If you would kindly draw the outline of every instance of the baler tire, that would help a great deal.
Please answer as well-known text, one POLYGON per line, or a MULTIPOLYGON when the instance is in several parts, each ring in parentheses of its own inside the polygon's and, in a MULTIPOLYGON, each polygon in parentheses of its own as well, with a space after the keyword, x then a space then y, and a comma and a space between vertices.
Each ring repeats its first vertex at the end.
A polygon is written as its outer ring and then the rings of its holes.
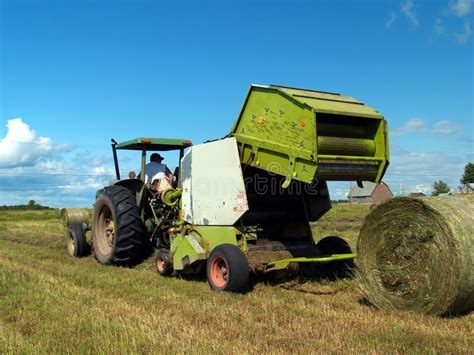
POLYGON ((82 257, 88 255, 90 252, 90 247, 88 244, 81 224, 70 224, 68 228, 68 233, 67 231, 68 239, 66 249, 69 256, 76 257, 82 257))
POLYGON ((145 249, 147 248, 145 227, 140 217, 140 210, 136 203, 136 198, 134 193, 125 187, 114 185, 105 188, 102 193, 97 199, 94 208, 92 223, 92 235, 94 254, 98 262, 105 265, 133 266, 142 261, 145 249))
POLYGON ((157 254, 156 261, 156 271, 162 276, 170 276, 173 272, 173 267, 171 262, 169 259, 169 254, 167 251, 163 250, 159 250, 157 254))
POLYGON ((321 251, 325 255, 353 253, 348 243, 342 238, 335 236, 328 236, 320 240, 317 244, 317 246, 321 251))
POLYGON ((249 279, 249 267, 247 259, 241 249, 234 245, 230 244, 223 244, 216 247, 211 253, 207 261, 207 265, 206 269, 208 282, 212 290, 240 293, 247 291, 249 279))
MULTIPOLYGON (((336 236, 329 236, 320 240, 317 244, 317 246, 323 255, 342 254, 349 254, 353 252, 347 241, 340 237, 336 236)), ((322 265, 326 275, 332 278, 345 278, 353 276, 353 271, 355 267, 354 261, 351 259, 348 260, 334 261, 324 265, 322 265)))

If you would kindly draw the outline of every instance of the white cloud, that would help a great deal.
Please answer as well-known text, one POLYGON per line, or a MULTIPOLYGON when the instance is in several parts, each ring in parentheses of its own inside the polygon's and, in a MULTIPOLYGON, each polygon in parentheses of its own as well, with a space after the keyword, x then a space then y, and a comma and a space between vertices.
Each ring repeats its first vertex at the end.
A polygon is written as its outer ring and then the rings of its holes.
POLYGON ((408 193, 415 192, 422 193, 426 195, 428 195, 431 193, 432 189, 432 185, 424 183, 420 183, 422 184, 418 184, 412 188, 409 188, 408 193))
POLYGON ((392 10, 389 20, 385 23, 386 27, 391 27, 395 21, 397 17, 397 13, 393 11, 392 10))
POLYGON ((453 33, 453 37, 455 41, 459 44, 466 44, 470 40, 472 33, 472 31, 471 22, 468 20, 464 22, 463 31, 459 33, 453 33))
POLYGON ((471 13, 472 5, 472 0, 459 0, 455 1, 452 1, 449 6, 449 12, 459 17, 463 17, 468 15, 471 13))
POLYGON ((394 136, 400 136, 408 134, 417 133, 430 133, 438 135, 451 136, 458 134, 462 131, 462 125, 452 121, 448 120, 442 120, 435 123, 431 125, 426 120, 419 118, 414 118, 409 120, 404 124, 398 128, 390 132, 394 136))
MULTIPOLYGON (((452 190, 456 190, 463 172, 465 164, 469 161, 461 154, 450 153, 441 151, 414 151, 396 144, 391 144, 390 151, 390 164, 386 174, 383 179, 388 185, 395 195, 407 195, 413 192, 421 192, 427 195, 431 195, 432 187, 434 181, 442 180, 448 183, 452 190)), ((330 190, 330 195, 332 199, 345 199, 349 188, 349 182, 330 182, 328 186, 330 190)), ((437 140, 443 139, 438 136, 437 140)))
POLYGON ((0 168, 8 168, 32 166, 41 158, 47 156, 56 151, 65 149, 67 147, 54 145, 51 139, 47 137, 38 136, 34 130, 20 118, 8 120, 6 127, 7 131, 6 136, 0 140, 0 168))
POLYGON ((443 121, 436 122, 433 126, 431 132, 435 134, 448 136, 453 135, 459 133, 462 127, 458 124, 454 122, 447 120, 441 120, 443 121))
POLYGON ((406 0, 401 6, 400 11, 413 25, 418 26, 419 24, 418 16, 417 15, 414 8, 414 1, 412 0, 406 0))
POLYGON ((437 18, 435 21, 434 28, 434 33, 437 37, 441 36, 445 34, 446 30, 442 22, 442 20, 441 18, 437 18))
POLYGON ((414 26, 418 26, 419 24, 419 20, 417 14, 415 10, 415 5, 414 0, 405 0, 405 1, 401 3, 399 11, 392 11, 388 20, 385 24, 387 28, 391 27, 400 15, 406 18, 407 18, 409 22, 411 22, 414 26))
MULTIPOLYGON (((472 35, 472 22, 470 17, 472 10, 472 6, 473 0, 452 0, 449 4, 439 15, 434 21, 433 30, 433 34, 435 38, 445 38, 455 42, 461 45, 467 44, 470 40, 472 35), (446 22, 442 19, 451 17, 457 17, 465 20, 461 31, 455 32, 450 26, 446 26, 446 22)), ((416 5, 414 0, 404 0, 400 5, 399 11, 391 11, 389 19, 386 21, 385 26, 389 29, 399 18, 403 17, 407 19, 412 25, 416 27, 420 25, 420 21, 416 9, 416 5)), ((448 25, 454 21, 447 21, 448 25)))
POLYGON ((463 169, 466 162, 462 156, 439 152, 415 152, 399 148, 397 152, 392 155, 389 168, 384 180, 392 187, 392 191, 400 192, 401 189, 404 194, 412 192, 421 192, 426 193, 431 191, 431 187, 434 181, 442 180, 448 183, 451 188, 455 189, 459 183, 459 180, 462 175, 463 169))
POLYGON ((111 159, 107 159, 100 154, 77 150, 71 152, 73 147, 68 145, 55 145, 51 138, 37 135, 36 131, 20 118, 7 121, 7 131, 4 137, 0 139, 0 205, 7 204, 23 204, 32 199, 43 205, 55 207, 74 206, 89 206, 93 203, 96 189, 105 186, 113 176, 113 167, 111 159))
POLYGON ((468 43, 472 35, 472 24, 470 15, 472 10, 472 4, 473 0, 457 0, 455 1, 451 1, 448 8, 443 11, 440 17, 436 18, 433 28, 434 36, 438 38, 441 37, 451 40, 461 45, 468 43), (449 20, 446 22, 456 25, 460 20, 451 20, 452 17, 457 17, 461 19, 466 18, 462 24, 462 30, 457 32, 456 32, 451 28, 446 27, 442 19, 443 16, 449 20))
MULTIPOLYGON (((97 190, 103 187, 105 185, 104 184, 97 180, 87 179, 87 181, 79 181, 73 182, 58 186, 58 189, 65 190, 71 190, 75 192, 82 191, 86 190, 85 191, 89 192, 91 190, 97 190)), ((94 195, 90 194, 90 198, 94 197, 92 196, 94 195)))
POLYGON ((423 119, 417 118, 413 118, 408 121, 403 125, 397 129, 393 130, 393 135, 397 136, 407 134, 419 132, 424 131, 427 129, 427 121, 423 119))

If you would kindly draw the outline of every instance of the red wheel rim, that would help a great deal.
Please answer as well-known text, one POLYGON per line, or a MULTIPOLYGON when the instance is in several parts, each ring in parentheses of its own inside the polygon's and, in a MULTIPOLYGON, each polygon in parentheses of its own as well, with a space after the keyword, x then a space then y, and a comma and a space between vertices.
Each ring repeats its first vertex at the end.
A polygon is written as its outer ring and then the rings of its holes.
POLYGON ((216 288, 224 288, 228 281, 228 268, 227 264, 223 258, 217 255, 211 262, 210 269, 210 277, 211 281, 216 288))
POLYGON ((156 262, 156 266, 158 270, 158 271, 163 272, 164 268, 164 264, 165 264, 164 260, 162 258, 158 258, 156 262))

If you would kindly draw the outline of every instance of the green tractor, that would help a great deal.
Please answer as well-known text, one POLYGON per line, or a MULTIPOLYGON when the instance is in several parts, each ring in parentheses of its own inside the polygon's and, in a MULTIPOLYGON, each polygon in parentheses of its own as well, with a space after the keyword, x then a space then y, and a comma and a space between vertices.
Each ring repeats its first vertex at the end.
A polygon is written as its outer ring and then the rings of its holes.
POLYGON ((112 145, 117 179, 98 192, 91 220, 84 213, 75 219, 73 210, 64 209, 69 239, 68 254, 76 256, 87 255, 89 243, 98 262, 108 265, 134 266, 156 249, 156 268, 159 274, 168 276, 174 273, 195 273, 205 268, 210 286, 215 290, 242 292, 247 289, 250 271, 267 272, 284 269, 293 263, 329 263, 346 262, 356 257, 342 238, 313 236, 310 225, 331 209, 327 180, 380 182, 388 165, 387 123, 381 114, 353 98, 331 93, 278 86, 264 86, 252 85, 240 113, 229 134, 224 138, 196 145, 185 139, 140 138, 112 145), (147 151, 179 151, 179 165, 173 182, 163 190, 146 180, 147 151), (116 150, 138 150, 142 153, 141 172, 138 179, 121 179, 116 150))

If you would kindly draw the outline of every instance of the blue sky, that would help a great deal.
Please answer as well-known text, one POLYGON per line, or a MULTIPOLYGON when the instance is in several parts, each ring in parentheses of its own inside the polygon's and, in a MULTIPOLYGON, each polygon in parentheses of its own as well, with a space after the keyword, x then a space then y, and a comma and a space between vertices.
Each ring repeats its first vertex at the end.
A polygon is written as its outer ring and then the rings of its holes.
MULTIPOLYGON (((228 132, 237 115, 250 84, 277 84, 337 92, 357 98, 380 111, 390 123, 391 165, 385 179, 395 192, 429 191, 433 181, 441 179, 457 188, 464 164, 473 160, 473 57, 472 0, 308 1, 19 1, 0 0, 0 204, 26 203, 30 198, 49 206, 91 206, 95 189, 106 183, 114 174, 109 143, 112 136, 119 141, 138 136, 184 137, 196 143, 223 136, 228 132)), ((123 170, 137 169, 139 155, 121 154, 123 170)), ((332 198, 343 198, 347 192, 347 183, 331 184, 332 198)), ((174 168, 176 156, 168 155, 166 162, 174 168)))

